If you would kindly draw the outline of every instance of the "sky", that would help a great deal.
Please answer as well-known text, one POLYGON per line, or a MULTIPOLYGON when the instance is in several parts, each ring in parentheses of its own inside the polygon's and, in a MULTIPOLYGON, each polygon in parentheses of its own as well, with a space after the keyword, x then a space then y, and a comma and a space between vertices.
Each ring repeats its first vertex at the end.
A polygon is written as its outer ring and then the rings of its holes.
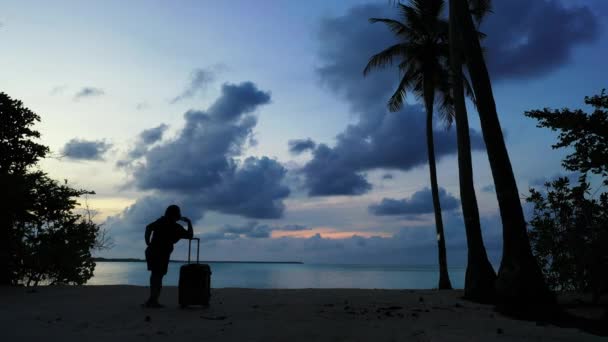
MULTIPOLYGON (((162 215, 167 205, 176 203, 194 223, 195 234, 202 238, 201 259, 214 260, 300 261, 314 263, 437 264, 437 255, 425 142, 425 113, 415 97, 408 97, 404 110, 390 114, 385 105, 400 76, 392 67, 363 77, 362 71, 370 56, 396 41, 385 26, 368 23, 368 17, 396 17, 396 10, 385 0, 330 1, 242 0, 212 1, 53 1, 5 0, 0 7, 0 90, 19 100, 42 117, 36 127, 53 153, 39 165, 55 179, 68 179, 72 186, 96 191, 81 202, 95 212, 95 218, 111 235, 114 247, 95 254, 107 257, 143 257, 145 226, 162 215)), ((530 187, 567 173, 559 164, 568 151, 551 149, 557 135, 541 128, 522 114, 527 110, 546 108, 584 108, 583 98, 607 88, 604 56, 608 55, 608 0, 495 0, 493 12, 481 25, 497 106, 522 200, 530 187)), ((436 118, 434 131, 440 191, 450 266, 466 264, 466 243, 459 198, 455 130, 436 118)), ((475 180, 485 243, 493 264, 499 264, 501 252, 501 226, 493 183, 476 112, 469 102, 475 180)), ((179 242, 173 258, 185 259, 185 242, 179 242)))

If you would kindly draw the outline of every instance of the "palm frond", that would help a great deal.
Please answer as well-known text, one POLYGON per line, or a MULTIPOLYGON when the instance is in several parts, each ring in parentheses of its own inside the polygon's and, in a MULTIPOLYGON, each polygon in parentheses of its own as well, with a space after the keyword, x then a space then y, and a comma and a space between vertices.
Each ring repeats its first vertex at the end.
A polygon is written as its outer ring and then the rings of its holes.
POLYGON ((400 110, 404 104, 407 93, 406 93, 409 83, 409 81, 405 75, 401 80, 396 90, 389 100, 388 107, 391 112, 396 112, 400 110))
POLYGON ((477 107, 477 100, 473 89, 471 83, 468 78, 463 73, 462 77, 463 87, 465 92, 465 96, 469 98, 472 102, 474 105, 476 109, 477 107))
POLYGON ((365 77, 373 69, 386 66, 387 65, 392 65, 393 59, 397 57, 402 56, 405 51, 403 45, 404 44, 399 43, 394 45, 371 57, 368 63, 363 71, 365 77))
POLYGON ((409 32, 409 28, 404 24, 403 23, 398 21, 398 20, 386 18, 370 18, 367 20, 371 23, 379 23, 377 22, 384 23, 395 35, 399 36, 406 35, 407 37, 407 32, 409 32))
POLYGON ((476 21, 479 26, 487 14, 492 13, 492 0, 469 0, 469 5, 470 11, 476 21))

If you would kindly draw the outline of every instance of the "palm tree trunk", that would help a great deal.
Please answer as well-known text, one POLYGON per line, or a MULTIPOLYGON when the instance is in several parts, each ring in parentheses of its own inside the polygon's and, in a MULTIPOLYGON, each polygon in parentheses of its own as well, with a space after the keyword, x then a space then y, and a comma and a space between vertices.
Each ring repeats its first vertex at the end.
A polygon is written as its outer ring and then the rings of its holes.
MULTIPOLYGON (((463 63, 461 53, 460 38, 457 34, 456 22, 451 17, 450 24, 450 56, 452 79, 452 86, 456 124, 458 148, 459 186, 468 247, 468 256, 465 280, 465 298, 482 303, 491 303, 494 299, 494 285, 496 278, 496 274, 488 259, 482 236, 478 208, 474 186, 474 182, 468 119, 466 109, 462 70, 463 63)), ((450 4, 450 17, 454 13, 452 0, 450 4)))
POLYGON ((527 313, 532 314, 547 310, 547 305, 554 303, 554 299, 546 285, 539 267, 531 251, 517 186, 503 136, 495 105, 490 77, 484 59, 477 32, 468 8, 467 0, 450 0, 454 1, 458 26, 461 30, 463 49, 476 96, 483 136, 486 146, 497 195, 503 227, 503 255, 495 287, 499 309, 509 312, 522 314, 527 313))
POLYGON ((427 132, 427 145, 429 164, 431 187, 434 210, 437 235, 439 262, 439 289, 452 289, 447 267, 447 257, 441 209, 439 197, 434 148, 433 127, 433 117, 434 87, 425 81, 425 88, 424 93, 427 116, 426 128, 427 132))

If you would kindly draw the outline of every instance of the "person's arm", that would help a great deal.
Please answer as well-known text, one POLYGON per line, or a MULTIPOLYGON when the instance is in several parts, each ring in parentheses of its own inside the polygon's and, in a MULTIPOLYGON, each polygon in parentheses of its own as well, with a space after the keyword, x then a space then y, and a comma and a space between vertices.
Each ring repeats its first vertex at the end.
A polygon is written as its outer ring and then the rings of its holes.
POLYGON ((193 237, 193 230, 192 223, 190 219, 186 217, 182 217, 181 219, 187 223, 188 227, 188 229, 184 237, 184 238, 188 239, 192 239, 193 237))
POLYGON ((148 247, 150 244, 150 240, 153 230, 153 223, 150 224, 146 226, 145 235, 145 242, 148 247))

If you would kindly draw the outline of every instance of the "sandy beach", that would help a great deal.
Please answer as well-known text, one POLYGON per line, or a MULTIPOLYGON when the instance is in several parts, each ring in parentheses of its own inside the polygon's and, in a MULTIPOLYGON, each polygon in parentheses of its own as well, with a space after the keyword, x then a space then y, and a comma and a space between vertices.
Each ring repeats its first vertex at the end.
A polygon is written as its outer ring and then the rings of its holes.
POLYGON ((512 320, 497 313, 490 306, 474 304, 461 299, 462 291, 404 290, 351 290, 345 289, 291 290, 223 289, 213 290, 210 308, 194 307, 181 310, 177 304, 177 287, 164 287, 161 299, 167 307, 160 309, 145 309, 140 306, 147 296, 146 287, 128 286, 84 286, 80 287, 56 287, 40 288, 33 292, 23 288, 0 288, 0 327, 4 341, 168 341, 448 341, 602 341, 607 339, 579 331, 533 322, 512 320))

